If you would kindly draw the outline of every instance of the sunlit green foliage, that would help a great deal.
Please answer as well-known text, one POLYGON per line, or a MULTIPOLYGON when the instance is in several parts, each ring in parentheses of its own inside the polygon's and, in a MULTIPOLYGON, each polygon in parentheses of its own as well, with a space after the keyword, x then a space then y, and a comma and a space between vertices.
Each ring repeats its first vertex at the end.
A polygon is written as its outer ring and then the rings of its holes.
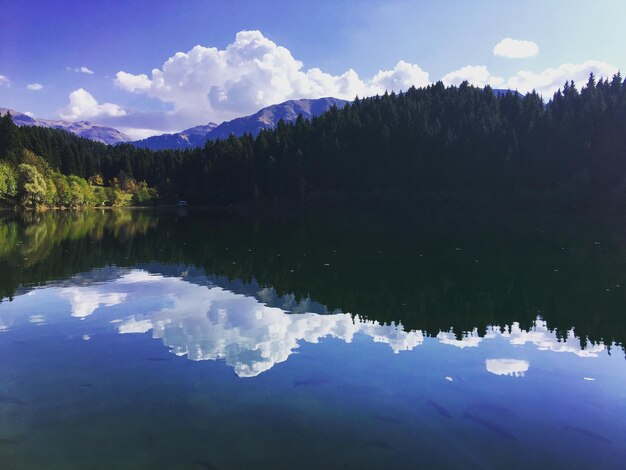
POLYGON ((12 200, 17 196, 18 186, 18 176, 16 170, 12 165, 5 161, 0 161, 0 200, 12 200))
POLYGON ((20 206, 26 208, 57 207, 65 207, 70 208, 111 206, 120 207, 134 205, 147 205, 152 204, 158 199, 158 194, 154 188, 149 188, 145 182, 137 183, 131 178, 123 175, 123 186, 116 177, 109 187, 105 187, 102 176, 94 175, 89 181, 74 175, 67 176, 51 168, 48 162, 28 149, 21 149, 20 163, 16 166, 7 161, 0 161, 0 206, 20 206))
POLYGON ((155 189, 148 187, 146 183, 142 182, 137 186, 132 195, 132 204, 136 206, 142 206, 147 204, 156 199, 158 195, 155 189))
POLYGON ((49 192, 47 183, 42 174, 34 166, 24 163, 23 163, 18 166, 19 180, 19 198, 21 203, 26 207, 35 207, 46 204, 49 192))

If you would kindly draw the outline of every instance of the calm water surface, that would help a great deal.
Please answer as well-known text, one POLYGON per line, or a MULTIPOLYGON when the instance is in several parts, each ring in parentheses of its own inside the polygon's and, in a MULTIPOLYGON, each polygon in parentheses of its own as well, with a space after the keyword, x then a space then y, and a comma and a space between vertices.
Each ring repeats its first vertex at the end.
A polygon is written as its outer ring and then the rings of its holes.
POLYGON ((445 215, 406 210, 372 209, 365 213, 306 212, 286 215, 238 215, 207 212, 94 211, 0 216, 0 467, 5 468, 415 468, 431 466, 455 468, 624 468, 626 457, 626 363, 623 346, 626 335, 626 224, 617 217, 593 220, 588 217, 445 215))

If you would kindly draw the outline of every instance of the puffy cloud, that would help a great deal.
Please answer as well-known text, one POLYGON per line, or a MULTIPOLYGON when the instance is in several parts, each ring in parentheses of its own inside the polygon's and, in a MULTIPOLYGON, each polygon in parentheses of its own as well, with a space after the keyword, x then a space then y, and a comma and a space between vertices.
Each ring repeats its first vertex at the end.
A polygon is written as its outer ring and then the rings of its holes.
POLYGON ((316 68, 304 69, 302 62, 294 58, 289 50, 273 42, 258 31, 241 31, 236 36, 235 41, 222 50, 212 47, 196 46, 187 52, 178 52, 171 57, 159 68, 152 70, 151 74, 133 74, 123 71, 117 73, 115 81, 118 87, 127 91, 146 95, 172 105, 175 113, 187 122, 196 123, 210 120, 219 121, 254 112, 263 107, 290 99, 330 96, 352 100, 356 95, 365 96, 406 89, 413 85, 423 86, 429 83, 428 74, 416 65, 401 61, 392 70, 380 71, 370 80, 362 80, 352 68, 339 75, 333 75, 316 68))
POLYGON ((147 75, 143 74, 135 75, 121 71, 116 74, 116 78, 115 80, 116 84, 127 91, 133 92, 147 90, 151 87, 151 82, 147 75))
MULTIPOLYGON (((305 71, 298 69, 293 83, 308 84, 310 89, 289 85, 282 89, 274 89, 271 81, 256 85, 269 87, 271 93, 254 87, 253 72, 239 74, 251 84, 249 90, 232 80, 217 87, 219 74, 227 74, 223 70, 235 67, 232 60, 212 75, 208 71, 206 77, 200 73, 212 61, 204 56, 214 57, 208 52, 200 53, 198 49, 209 50, 198 45, 190 53, 174 55, 161 69, 153 71, 152 79, 144 74, 135 75, 124 72, 118 72, 116 82, 118 86, 128 91, 154 97, 170 105, 174 111, 154 111, 146 112, 131 110, 121 117, 105 115, 98 116, 98 123, 118 128, 135 139, 139 139, 158 134, 175 132, 199 124, 252 113, 264 106, 293 98, 328 96, 348 98, 382 93, 386 90, 402 90, 412 86, 427 86, 429 79, 428 74, 416 65, 401 61, 391 71, 379 71, 371 80, 362 81, 353 69, 337 77, 315 68, 305 71)), ((548 100, 565 81, 573 80, 581 87, 592 71, 597 77, 609 77, 618 71, 617 67, 607 63, 591 60, 578 64, 567 64, 537 72, 521 71, 508 78, 494 75, 483 65, 468 65, 445 75, 441 80, 447 85, 458 85, 465 80, 477 87, 491 86, 495 88, 516 90, 525 93, 535 90, 548 100)), ((214 51, 221 60, 226 51, 214 51)), ((252 64, 248 69, 256 70, 252 64)))
POLYGON ((517 377, 523 377, 529 368, 529 361, 512 359, 486 359, 485 365, 488 372, 497 375, 503 375, 517 377))
POLYGON ((610 77, 618 71, 618 67, 599 61, 590 60, 579 64, 566 63, 554 68, 549 68, 538 73, 527 71, 520 71, 508 79, 492 75, 485 66, 466 66, 445 75, 442 80, 445 85, 458 85, 465 80, 474 86, 481 87, 489 85, 495 88, 502 88, 516 90, 522 93, 527 93, 535 90, 547 100, 567 81, 573 80, 580 86, 585 84, 590 73, 594 73, 598 77, 610 77))
POLYGON ((579 64, 566 63, 554 68, 550 68, 538 73, 527 71, 521 71, 507 81, 506 86, 511 89, 516 89, 523 93, 529 92, 535 90, 546 98, 550 98, 553 93, 563 86, 566 81, 572 80, 580 86, 586 83, 590 73, 594 73, 598 77, 610 77, 619 71, 618 67, 612 65, 605 62, 593 60, 589 60, 579 64))
POLYGON ((43 85, 39 83, 31 83, 27 85, 27 89, 33 91, 38 91, 43 89, 43 85))
MULTIPOLYGON (((240 31, 234 41, 223 49, 198 45, 186 52, 178 52, 150 72, 134 74, 126 71, 116 73, 115 84, 122 90, 156 99, 169 106, 169 110, 150 113, 129 113, 117 124, 138 135, 144 136, 155 133, 155 129, 170 131, 212 121, 218 122, 253 113, 266 106, 293 99, 329 96, 351 100, 357 95, 363 97, 391 91, 405 90, 412 86, 422 87, 430 84, 429 74, 417 65, 401 60, 390 70, 381 70, 370 78, 361 78, 355 70, 349 69, 343 73, 335 75, 316 68, 306 69, 301 61, 297 60, 288 49, 276 44, 258 31, 240 31)), ((618 69, 604 62, 588 61, 581 64, 565 64, 539 73, 522 71, 507 79, 493 74, 483 65, 468 65, 445 75, 441 80, 448 85, 457 85, 466 80, 475 86, 516 89, 523 93, 536 90, 547 98, 567 80, 586 81, 589 71, 601 76, 611 75, 618 69)), ((494 47, 494 54, 507 57, 527 57, 537 54, 538 48, 534 42, 505 38, 494 47)), ((109 120, 109 125, 117 125, 109 120)))
POLYGON ((4 75, 0 75, 0 86, 8 86, 10 85, 10 81, 8 77, 4 75))
POLYGON ((387 71, 380 71, 372 78, 371 83, 372 86, 381 90, 406 90, 412 86, 421 87, 429 85, 429 74, 423 70, 416 64, 411 64, 401 60, 397 64, 393 70, 387 71))
POLYGON ((467 81, 474 86, 483 87, 487 85, 494 87, 499 87, 504 83, 504 79, 501 77, 491 75, 486 66, 471 66, 469 65, 445 75, 442 80, 445 85, 460 85, 463 81, 467 81))
POLYGON ((531 57, 537 55, 539 51, 538 45, 534 41, 518 40, 507 37, 497 43, 493 50, 493 55, 509 58, 513 58, 515 59, 531 57))
POLYGON ((88 92, 82 88, 73 91, 69 95, 69 103, 67 107, 60 112, 60 116, 64 119, 74 120, 91 118, 99 116, 105 116, 118 117, 127 115, 125 110, 116 104, 110 103, 105 103, 99 104, 95 98, 88 92))

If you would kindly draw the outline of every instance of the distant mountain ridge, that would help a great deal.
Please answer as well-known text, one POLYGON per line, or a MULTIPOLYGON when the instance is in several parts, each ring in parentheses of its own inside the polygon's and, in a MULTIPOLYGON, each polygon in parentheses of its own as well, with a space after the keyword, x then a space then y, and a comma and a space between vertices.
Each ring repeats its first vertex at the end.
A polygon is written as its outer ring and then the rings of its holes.
POLYGON ((165 134, 151 137, 130 143, 138 147, 155 150, 170 149, 180 149, 200 147, 208 140, 225 139, 231 135, 240 136, 247 132, 255 136, 263 129, 273 129, 281 119, 287 122, 294 122, 301 114, 306 120, 324 113, 333 106, 342 107, 346 105, 348 101, 330 97, 315 99, 309 99, 291 100, 264 108, 252 115, 238 118, 219 124, 210 123, 204 126, 198 126, 173 134, 165 134))
POLYGON ((187 129, 178 133, 170 134, 164 134, 153 136, 137 141, 129 142, 133 145, 140 148, 145 148, 153 150, 178 149, 192 148, 202 146, 207 139, 206 136, 213 130, 219 126, 211 121, 206 125, 202 125, 187 129))
POLYGON ((76 122, 61 120, 55 120, 36 118, 15 110, 6 108, 0 108, 0 115, 5 115, 8 111, 11 115, 14 123, 19 126, 37 126, 64 130, 81 137, 107 144, 117 144, 131 141, 132 139, 127 135, 114 128, 93 124, 88 121, 76 121, 76 122))
MULTIPOLYGON (((16 110, 0 107, 0 116, 10 112, 15 124, 19 126, 39 126, 64 130, 81 137, 111 145, 123 143, 129 143, 137 147, 154 150, 175 149, 187 149, 203 146, 207 140, 226 139, 232 134, 238 137, 245 133, 249 133, 255 136, 262 130, 275 128, 281 119, 287 122, 294 122, 300 114, 306 119, 310 119, 327 111, 333 106, 344 107, 349 101, 331 97, 326 97, 317 99, 305 99, 291 100, 278 104, 266 107, 251 115, 237 118, 218 124, 211 122, 205 125, 196 126, 177 133, 156 135, 145 139, 133 141, 131 137, 112 127, 101 126, 87 121, 72 121, 35 118, 16 110)), ((492 89, 493 93, 499 96, 504 95, 510 92, 522 96, 519 92, 507 89, 492 89)))

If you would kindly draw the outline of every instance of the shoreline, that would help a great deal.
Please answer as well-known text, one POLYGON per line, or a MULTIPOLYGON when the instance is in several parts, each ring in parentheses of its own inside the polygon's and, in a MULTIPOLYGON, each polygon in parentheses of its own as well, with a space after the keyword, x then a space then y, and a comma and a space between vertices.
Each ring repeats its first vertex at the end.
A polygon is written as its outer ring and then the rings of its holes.
POLYGON ((258 200, 232 203, 212 204, 191 204, 182 206, 172 203, 157 204, 145 206, 107 206, 45 207, 29 208, 17 206, 10 207, 0 206, 0 213, 10 213, 45 212, 49 211, 64 212, 98 210, 102 211, 125 210, 156 210, 203 211, 245 213, 267 213, 287 211, 344 210, 382 210, 409 209, 429 212, 433 212, 500 213, 572 214, 590 214, 621 215, 626 212, 626 205, 622 206, 614 204, 602 197, 575 201, 564 200, 551 194, 495 194, 430 192, 426 193, 383 190, 352 193, 341 192, 309 193, 296 200, 258 200))

